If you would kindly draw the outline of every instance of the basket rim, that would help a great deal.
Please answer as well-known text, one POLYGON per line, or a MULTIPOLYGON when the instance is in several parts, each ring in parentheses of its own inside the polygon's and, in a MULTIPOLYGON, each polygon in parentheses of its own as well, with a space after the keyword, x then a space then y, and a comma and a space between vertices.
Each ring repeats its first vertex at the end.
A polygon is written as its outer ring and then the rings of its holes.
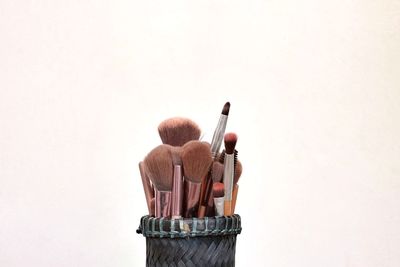
POLYGON ((166 218, 157 218, 146 215, 141 218, 139 227, 136 232, 146 237, 165 238, 176 238, 199 237, 212 236, 235 235, 240 234, 242 229, 241 224, 241 217, 237 214, 230 216, 219 216, 199 218, 194 217, 192 218, 170 219, 166 218))

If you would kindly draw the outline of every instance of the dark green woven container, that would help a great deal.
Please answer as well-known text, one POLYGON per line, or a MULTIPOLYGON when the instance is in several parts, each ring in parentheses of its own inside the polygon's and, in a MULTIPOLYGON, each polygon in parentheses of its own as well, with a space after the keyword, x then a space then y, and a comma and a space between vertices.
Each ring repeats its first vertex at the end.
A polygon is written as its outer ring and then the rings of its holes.
POLYGON ((239 215, 231 216, 207 217, 200 219, 196 218, 192 218, 171 220, 163 218, 157 218, 146 216, 142 217, 139 228, 137 232, 146 237, 146 266, 151 267, 198 267, 230 267, 235 266, 235 259, 236 237, 241 231, 241 219, 239 215))

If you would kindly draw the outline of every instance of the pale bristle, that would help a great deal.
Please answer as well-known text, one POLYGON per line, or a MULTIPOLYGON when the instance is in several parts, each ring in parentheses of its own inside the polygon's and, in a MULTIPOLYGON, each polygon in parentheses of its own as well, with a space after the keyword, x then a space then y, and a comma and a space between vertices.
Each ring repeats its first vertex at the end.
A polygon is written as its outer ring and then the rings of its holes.
POLYGON ((217 161, 214 161, 212 167, 212 179, 214 183, 217 182, 221 182, 222 178, 223 178, 224 166, 223 164, 217 161))
POLYGON ((220 182, 217 182, 213 184, 213 197, 216 198, 224 197, 224 184, 220 182))
POLYGON ((237 135, 234 133, 226 133, 224 137, 225 149, 227 154, 233 154, 234 152, 237 140, 237 135))
POLYGON ((182 146, 186 143, 192 140, 198 140, 200 136, 201 132, 199 127, 196 123, 189 119, 179 117, 176 117, 165 120, 159 124, 158 128, 159 134, 161 139, 164 144, 168 144, 174 146, 182 146))
POLYGON ((181 156, 182 147, 177 147, 171 146, 171 150, 173 165, 180 165, 180 166, 182 165, 182 161, 181 156))
POLYGON ((191 182, 200 183, 203 177, 208 173, 210 166, 212 162, 212 157, 210 147, 208 143, 197 141, 190 141, 182 147, 181 157, 183 165, 184 177, 191 182))
POLYGON ((224 115, 228 116, 230 108, 230 102, 226 102, 223 108, 222 113, 224 115))
POLYGON ((242 165, 238 159, 235 166, 234 175, 234 184, 237 184, 242 173, 242 165))
POLYGON ((162 191, 172 191, 173 175, 173 167, 171 151, 170 146, 166 145, 160 145, 152 150, 146 157, 144 161, 146 171, 151 181, 157 190, 162 191))

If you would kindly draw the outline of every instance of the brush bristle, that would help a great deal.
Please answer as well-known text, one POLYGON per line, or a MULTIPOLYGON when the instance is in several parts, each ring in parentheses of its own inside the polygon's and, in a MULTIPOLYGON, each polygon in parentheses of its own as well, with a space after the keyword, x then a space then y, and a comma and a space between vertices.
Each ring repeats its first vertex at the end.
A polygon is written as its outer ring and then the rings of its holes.
POLYGON ((170 118, 165 120, 159 124, 158 129, 159 134, 161 139, 164 144, 168 144, 174 146, 182 146, 186 143, 192 140, 198 140, 200 136, 201 132, 199 127, 196 123, 189 119, 185 118, 177 117, 173 117, 175 118, 170 118))
POLYGON ((220 182, 217 182, 213 184, 213 197, 216 198, 224 197, 224 184, 220 182))
POLYGON ((239 160, 237 160, 234 171, 234 184, 237 184, 242 173, 242 165, 239 160))
POLYGON ((223 178, 224 166, 223 164, 217 161, 214 161, 212 167, 212 179, 214 183, 219 182, 221 182, 222 178, 223 178))
POLYGON ((181 157, 182 147, 178 147, 170 146, 171 147, 171 151, 172 157, 173 165, 180 165, 180 166, 182 165, 182 161, 181 157))
POLYGON ((234 152, 237 140, 237 135, 234 133, 226 133, 224 137, 225 149, 227 154, 233 154, 234 152))
POLYGON ((171 151, 170 146, 166 145, 160 145, 152 150, 144 159, 145 169, 151 181, 157 190, 162 191, 171 191, 173 182, 173 167, 171 151))
POLYGON ((226 102, 221 113, 224 115, 228 116, 230 109, 230 102, 226 102))
POLYGON ((182 159, 184 175, 185 179, 187 179, 192 182, 200 183, 203 177, 208 173, 210 166, 212 162, 212 156, 209 144, 204 142, 196 141, 190 141, 182 147, 181 159, 182 159))
MULTIPOLYGON (((225 157, 225 148, 224 150, 223 148, 222 153, 220 153, 217 157, 218 161, 222 163, 224 163, 225 157)), ((236 163, 238 159, 238 152, 235 148, 234 153, 234 163, 236 166, 236 163)))

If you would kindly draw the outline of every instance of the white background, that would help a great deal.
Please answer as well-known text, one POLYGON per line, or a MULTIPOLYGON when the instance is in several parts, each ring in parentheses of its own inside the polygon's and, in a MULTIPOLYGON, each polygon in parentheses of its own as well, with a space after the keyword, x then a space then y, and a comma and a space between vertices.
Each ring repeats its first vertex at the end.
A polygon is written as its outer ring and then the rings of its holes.
POLYGON ((238 132, 238 148, 244 171, 241 179, 237 211, 243 217, 243 231, 237 242, 237 266, 308 267, 400 267, 400 2, 393 0, 322 1, 318 0, 294 1, 141 1, 125 0, 103 1, 29 1, 1 0, 0 5, 0 267, 120 267, 145 266, 145 239, 135 233, 140 217, 146 213, 146 207, 137 165, 147 152, 160 143, 156 129, 159 121, 172 116, 186 116, 198 122, 209 141, 223 105, 228 100, 232 105, 227 130, 238 132))

